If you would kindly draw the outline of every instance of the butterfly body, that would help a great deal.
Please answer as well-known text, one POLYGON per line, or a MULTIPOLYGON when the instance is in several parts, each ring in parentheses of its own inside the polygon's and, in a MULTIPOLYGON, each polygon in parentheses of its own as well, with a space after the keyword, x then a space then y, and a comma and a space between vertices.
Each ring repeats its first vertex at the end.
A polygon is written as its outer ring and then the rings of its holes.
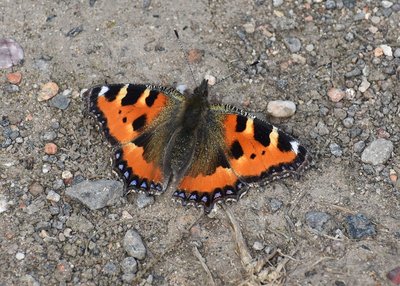
POLYGON ((127 84, 98 86, 87 91, 90 112, 96 116, 109 140, 117 145, 114 157, 114 166, 124 180, 127 190, 133 190, 156 194, 164 192, 169 188, 174 189, 173 196, 184 204, 203 205, 206 212, 210 212, 216 202, 231 199, 237 200, 245 190, 249 183, 263 181, 299 171, 306 163, 308 155, 306 149, 290 136, 264 121, 258 119, 239 109, 226 105, 211 105, 208 101, 208 82, 204 80, 188 97, 183 95, 174 89, 150 85, 127 84))

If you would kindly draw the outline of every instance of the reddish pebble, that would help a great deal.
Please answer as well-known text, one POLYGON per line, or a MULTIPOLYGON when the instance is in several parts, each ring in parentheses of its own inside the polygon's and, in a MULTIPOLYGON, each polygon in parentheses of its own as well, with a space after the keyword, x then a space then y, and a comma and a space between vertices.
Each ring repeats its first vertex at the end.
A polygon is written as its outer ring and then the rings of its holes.
POLYGON ((52 82, 45 83, 47 84, 42 85, 40 92, 39 90, 38 101, 43 101, 48 100, 55 96, 58 93, 59 89, 58 85, 56 83, 52 82))
POLYGON ((332 88, 327 92, 328 96, 332 102, 338 102, 343 99, 343 98, 345 95, 345 91, 342 90, 337 88, 332 88))
POLYGON ((198 63, 202 60, 203 54, 203 52, 198 49, 190 49, 188 53, 188 59, 189 63, 198 63))
POLYGON ((388 272, 387 277, 390 281, 396 285, 400 285, 400 267, 397 267, 388 272))
POLYGON ((13 73, 9 73, 6 75, 7 79, 11 84, 15 84, 17 85, 21 82, 22 76, 23 75, 19 72, 15 72, 13 73))
POLYGON ((47 143, 44 148, 45 153, 49 155, 53 155, 57 153, 57 145, 53 143, 47 143))
POLYGON ((374 55, 375 57, 379 57, 383 55, 384 53, 382 48, 379 47, 374 50, 374 55))

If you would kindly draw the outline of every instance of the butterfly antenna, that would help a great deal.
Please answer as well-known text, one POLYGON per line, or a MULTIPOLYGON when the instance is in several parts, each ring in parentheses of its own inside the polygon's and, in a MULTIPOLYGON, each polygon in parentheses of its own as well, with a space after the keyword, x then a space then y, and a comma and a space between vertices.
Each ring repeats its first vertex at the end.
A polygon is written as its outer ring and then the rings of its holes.
POLYGON ((186 56, 184 47, 179 37, 178 31, 175 28, 174 31, 176 37, 181 50, 185 57, 185 60, 188 66, 192 76, 192 78, 195 84, 196 84, 196 80, 190 63, 189 62, 188 57, 186 56))
POLYGON ((246 72, 250 69, 248 68, 255 66, 261 62, 258 59, 251 64, 242 69, 237 70, 226 76, 217 81, 214 86, 221 83, 230 78, 236 75, 241 72, 246 72))

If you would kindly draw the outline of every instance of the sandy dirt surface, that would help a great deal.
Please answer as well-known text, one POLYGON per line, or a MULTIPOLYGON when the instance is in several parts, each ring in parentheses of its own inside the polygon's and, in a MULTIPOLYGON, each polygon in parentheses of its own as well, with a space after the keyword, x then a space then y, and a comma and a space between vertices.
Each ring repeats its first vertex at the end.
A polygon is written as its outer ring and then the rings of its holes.
POLYGON ((373 285, 391 285, 386 273, 400 265, 400 197, 398 175, 400 171, 399 149, 400 141, 400 2, 392 1, 319 0, 309 1, 238 1, 156 1, 96 0, 67 1, 0 0, 0 37, 14 39, 24 48, 25 58, 22 64, 0 71, 0 285, 214 285, 373 285), (146 199, 135 194, 99 210, 91 210, 65 194, 67 188, 84 180, 94 181, 100 179, 120 180, 112 171, 110 160, 113 150, 87 113, 84 99, 79 95, 82 89, 105 83, 150 83, 166 85, 187 84, 191 89, 195 85, 173 32, 174 27, 178 30, 185 48, 199 50, 200 58, 192 64, 197 83, 207 74, 220 78, 259 59, 260 64, 236 75, 211 90, 211 100, 235 105, 260 115, 298 138, 311 152, 314 160, 309 169, 298 178, 289 178, 251 189, 240 201, 227 206, 237 222, 254 261, 264 258, 269 262, 258 269, 246 267, 241 260, 232 227, 225 211, 220 208, 211 216, 202 216, 200 210, 177 206, 167 193, 146 204, 146 199), (279 99, 290 100, 298 106, 295 115, 287 119, 267 118, 267 102, 279 99), (134 260, 128 253, 123 239, 129 230, 136 230, 146 246, 146 258, 134 260), (54 81, 59 87, 58 100, 37 101, 43 85, 54 81), (22 82, 12 85, 5 76, 13 72, 22 73, 22 82), (52 142, 58 147, 55 154, 46 154, 45 145, 52 142))

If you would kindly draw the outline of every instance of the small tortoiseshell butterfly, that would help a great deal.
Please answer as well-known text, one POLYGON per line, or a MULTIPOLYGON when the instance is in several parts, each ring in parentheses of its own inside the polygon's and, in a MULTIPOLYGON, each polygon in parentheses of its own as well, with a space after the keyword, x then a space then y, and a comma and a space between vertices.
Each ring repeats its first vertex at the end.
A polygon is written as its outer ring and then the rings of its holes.
POLYGON ((305 148, 294 138, 266 122, 255 117, 244 111, 228 105, 211 105, 208 101, 208 81, 204 80, 188 97, 173 88, 141 84, 116 84, 96 86, 85 92, 89 102, 89 110, 99 121, 108 139, 118 147, 114 155, 114 167, 122 177, 128 190, 142 191, 151 194, 161 194, 169 188, 174 188, 173 197, 179 199, 183 205, 190 204, 203 206, 206 213, 210 212, 216 202, 230 199, 237 200, 246 190, 249 183, 268 180, 296 172, 306 165, 308 156, 305 148))

